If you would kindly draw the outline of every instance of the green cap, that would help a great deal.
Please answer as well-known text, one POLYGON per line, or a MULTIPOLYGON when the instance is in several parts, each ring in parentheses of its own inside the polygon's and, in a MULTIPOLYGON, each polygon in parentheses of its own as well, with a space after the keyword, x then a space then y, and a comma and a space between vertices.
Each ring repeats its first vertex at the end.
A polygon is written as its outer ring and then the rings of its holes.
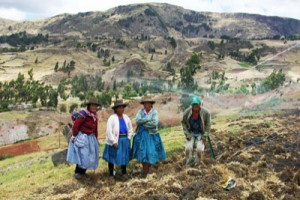
POLYGON ((201 99, 197 96, 193 96, 194 97, 191 97, 190 102, 191 106, 193 104, 200 104, 201 103, 201 99))

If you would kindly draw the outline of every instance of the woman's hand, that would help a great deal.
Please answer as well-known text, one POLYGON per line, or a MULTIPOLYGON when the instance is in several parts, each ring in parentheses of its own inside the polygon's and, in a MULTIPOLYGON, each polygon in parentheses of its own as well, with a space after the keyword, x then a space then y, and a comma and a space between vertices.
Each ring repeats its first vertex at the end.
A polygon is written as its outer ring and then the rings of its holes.
POLYGON ((116 149, 118 149, 118 144, 116 143, 112 145, 114 146, 113 147, 116 149))

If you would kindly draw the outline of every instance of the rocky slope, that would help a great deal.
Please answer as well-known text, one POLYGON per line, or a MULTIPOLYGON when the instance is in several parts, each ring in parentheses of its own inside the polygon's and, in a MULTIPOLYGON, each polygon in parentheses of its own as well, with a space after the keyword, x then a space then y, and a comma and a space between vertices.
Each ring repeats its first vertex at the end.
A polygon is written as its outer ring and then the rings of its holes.
POLYGON ((49 33, 50 35, 71 36, 81 37, 110 36, 118 37, 125 36, 135 36, 142 33, 146 35, 165 36, 172 34, 177 37, 198 37, 209 36, 218 38, 223 35, 242 38, 259 38, 272 37, 276 35, 290 35, 299 34, 300 30, 300 21, 295 19, 275 17, 240 13, 234 14, 197 12, 180 7, 168 4, 148 3, 150 4, 138 4, 125 6, 121 6, 102 12, 89 12, 74 14, 64 14, 45 19, 17 22, 5 20, 1 20, 0 25, 0 34, 3 35, 15 32, 26 31, 30 33, 49 33))

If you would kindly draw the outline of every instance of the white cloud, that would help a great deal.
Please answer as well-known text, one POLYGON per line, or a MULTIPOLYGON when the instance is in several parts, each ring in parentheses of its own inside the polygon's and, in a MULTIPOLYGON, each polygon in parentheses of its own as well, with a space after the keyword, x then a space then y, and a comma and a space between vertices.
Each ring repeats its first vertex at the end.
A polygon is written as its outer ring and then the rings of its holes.
POLYGON ((18 10, 14 8, 1 8, 0 6, 0 18, 4 18, 14 20, 25 20, 26 18, 26 13, 22 11, 18 10))
POLYGON ((154 2, 174 4, 189 9, 199 11, 224 12, 239 12, 252 13, 277 16, 290 17, 300 19, 300 14, 299 10, 300 6, 300 0, 175 0, 110 0, 39 0, 0 0, 0 16, 3 17, 13 19, 24 19, 24 12, 29 16, 51 16, 63 13, 74 13, 92 11, 103 11, 120 5, 124 5, 138 3, 154 2), (12 14, 6 16, 1 12, 9 13, 13 9, 16 15, 12 14))

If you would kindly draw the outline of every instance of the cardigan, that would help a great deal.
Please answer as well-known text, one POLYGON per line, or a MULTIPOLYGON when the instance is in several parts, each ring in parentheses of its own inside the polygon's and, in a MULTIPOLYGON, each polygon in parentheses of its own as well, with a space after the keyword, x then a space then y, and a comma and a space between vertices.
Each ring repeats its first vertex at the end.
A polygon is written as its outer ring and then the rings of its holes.
MULTIPOLYGON (((112 114, 109 118, 107 122, 106 135, 106 142, 108 145, 112 145, 116 143, 118 144, 118 141, 120 132, 119 121, 119 117, 116 115, 118 114, 112 114)), ((125 122, 127 129, 128 133, 127 134, 127 138, 130 139, 131 139, 133 135, 134 135, 131 121, 129 117, 125 114, 123 114, 123 118, 125 122)))
POLYGON ((157 110, 153 109, 152 110, 146 118, 144 118, 144 109, 140 109, 137 114, 136 116, 136 120, 137 126, 136 132, 138 132, 139 127, 142 125, 147 128, 150 134, 157 134, 158 132, 158 120, 159 122, 158 114, 157 110))

